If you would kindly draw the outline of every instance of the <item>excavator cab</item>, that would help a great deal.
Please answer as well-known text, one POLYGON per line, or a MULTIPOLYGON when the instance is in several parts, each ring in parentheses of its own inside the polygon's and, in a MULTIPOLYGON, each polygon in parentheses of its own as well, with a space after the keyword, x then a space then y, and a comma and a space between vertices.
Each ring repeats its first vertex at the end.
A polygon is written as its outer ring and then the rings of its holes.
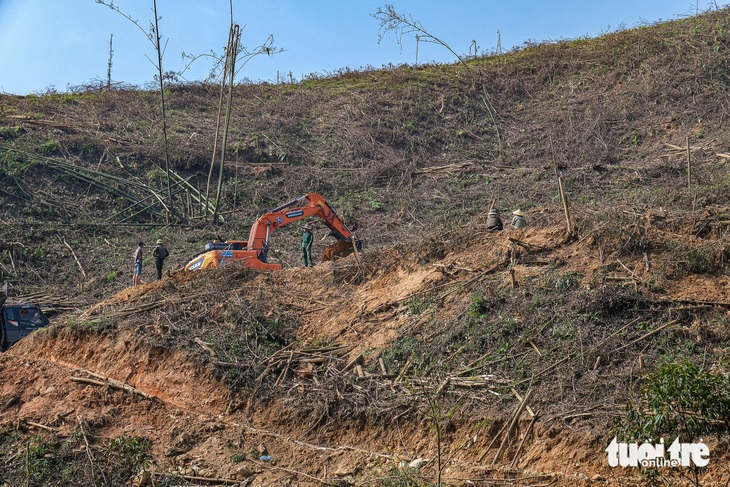
POLYGON ((224 242, 213 241, 206 244, 203 252, 197 255, 185 266, 185 270, 197 270, 208 267, 218 267, 224 264, 226 260, 241 258, 241 253, 247 251, 247 241, 228 240, 224 242))

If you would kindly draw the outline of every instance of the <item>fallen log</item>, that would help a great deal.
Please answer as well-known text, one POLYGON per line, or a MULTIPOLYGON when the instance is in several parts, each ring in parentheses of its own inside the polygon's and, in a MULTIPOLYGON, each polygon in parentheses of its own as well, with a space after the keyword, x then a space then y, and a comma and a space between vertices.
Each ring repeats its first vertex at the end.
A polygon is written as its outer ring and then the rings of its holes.
POLYGON ((105 386, 115 390, 119 390, 139 396, 149 400, 157 400, 157 398, 134 387, 117 380, 106 377, 84 369, 80 369, 75 372, 78 373, 83 373, 91 376, 95 378, 92 378, 73 376, 69 379, 74 382, 83 383, 99 386, 105 386))

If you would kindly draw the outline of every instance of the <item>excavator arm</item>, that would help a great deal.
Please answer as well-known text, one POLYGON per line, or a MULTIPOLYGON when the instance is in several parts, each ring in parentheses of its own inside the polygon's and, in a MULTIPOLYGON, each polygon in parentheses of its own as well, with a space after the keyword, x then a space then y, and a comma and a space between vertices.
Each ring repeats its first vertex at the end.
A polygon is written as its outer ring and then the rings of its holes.
POLYGON ((351 242, 354 236, 351 231, 328 204, 320 194, 310 193, 276 208, 263 215, 252 225, 249 236, 248 243, 249 250, 261 251, 264 262, 268 251, 268 243, 271 233, 278 228, 311 216, 317 216, 330 230, 331 234, 340 240, 351 242))
POLYGON ((215 248, 196 257, 185 266, 186 270, 195 270, 207 267, 217 267, 226 260, 237 259, 243 259, 245 266, 262 270, 280 270, 283 265, 267 262, 270 235, 278 228, 308 217, 317 216, 330 230, 330 234, 343 241, 361 247, 361 243, 335 212, 327 203, 323 196, 315 193, 310 193, 290 201, 266 213, 257 219, 253 224, 247 241, 229 241, 220 248, 215 248), (236 243, 237 247, 227 246, 236 243))

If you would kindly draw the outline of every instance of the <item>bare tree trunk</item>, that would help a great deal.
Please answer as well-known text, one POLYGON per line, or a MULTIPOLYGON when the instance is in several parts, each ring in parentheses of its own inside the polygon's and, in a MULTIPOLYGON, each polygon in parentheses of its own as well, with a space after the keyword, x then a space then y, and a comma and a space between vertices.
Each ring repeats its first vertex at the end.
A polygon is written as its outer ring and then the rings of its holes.
POLYGON ((216 126, 212 158, 207 181, 205 197, 206 211, 209 206, 209 202, 210 186, 215 165, 217 152, 217 146, 220 133, 220 129, 223 110, 223 100, 226 81, 228 74, 227 70, 230 62, 230 56, 233 51, 232 46, 234 35, 234 27, 232 23, 229 30, 229 36, 224 64, 224 68, 221 77, 220 95, 219 96, 217 122, 216 126))
MULTIPOLYGON (((160 89, 163 136, 165 164, 168 204, 172 208, 172 202, 171 181, 170 168, 169 151, 166 122, 166 113, 164 89, 162 57, 161 38, 159 32, 156 0, 153 0, 153 12, 155 20, 155 43, 158 59, 157 65, 160 89)), ((170 224, 170 216, 169 211, 166 211, 166 222, 170 224)))
POLYGON ((111 74, 112 70, 113 52, 112 44, 113 38, 113 34, 110 35, 109 46, 109 57, 107 69, 107 91, 110 91, 111 87, 111 74))
POLYGON ((230 57, 229 81, 228 88, 228 96, 222 142, 217 190, 216 195, 216 205, 213 216, 213 222, 217 221, 218 212, 220 208, 223 178, 224 165, 228 131, 230 123, 233 84, 235 75, 235 66, 237 54, 237 50, 240 40, 240 29, 238 25, 234 25, 233 30, 233 48, 230 57))

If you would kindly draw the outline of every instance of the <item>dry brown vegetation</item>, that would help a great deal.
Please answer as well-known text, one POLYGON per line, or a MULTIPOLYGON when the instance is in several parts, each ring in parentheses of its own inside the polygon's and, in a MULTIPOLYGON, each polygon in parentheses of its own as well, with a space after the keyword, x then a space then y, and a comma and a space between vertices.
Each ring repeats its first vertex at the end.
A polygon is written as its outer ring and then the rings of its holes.
MULTIPOLYGON (((156 93, 133 89, 0 97, 0 271, 15 292, 54 311, 53 326, 16 345, 0 357, 0 369, 24 372, 0 377, 0 475, 10 485, 119 485, 143 467, 166 485, 236 482, 247 485, 435 485, 440 469, 444 485, 627 485, 645 482, 633 469, 608 469, 603 451, 645 371, 684 360, 727 374, 730 332, 730 196, 728 113, 730 10, 719 10, 689 19, 608 34, 600 38, 538 45, 453 66, 398 67, 313 78, 297 84, 236 86, 222 207, 225 223, 209 223, 181 191, 177 203, 188 210, 170 225, 156 209, 131 203, 165 187, 156 93), (351 257, 298 269, 296 224, 274 235, 273 256, 286 264, 284 271, 263 275, 234 266, 189 275, 179 269, 211 238, 245 238, 250 224, 262 212, 308 192, 322 193, 364 241, 365 275, 351 257), (131 253, 136 241, 163 238, 172 252, 165 279, 129 289, 131 253), (488 233, 483 218, 492 203, 506 215, 517 206, 527 213, 527 230, 488 233), (573 233, 568 234, 558 188, 558 175, 565 185, 573 233)), ((205 186, 215 130, 217 86, 174 85, 167 96, 174 171, 197 187, 205 186)), ((726 484, 727 437, 712 442, 712 462, 701 478, 704 486, 726 484)), ((680 472, 665 472, 673 486, 685 482, 680 472)))

